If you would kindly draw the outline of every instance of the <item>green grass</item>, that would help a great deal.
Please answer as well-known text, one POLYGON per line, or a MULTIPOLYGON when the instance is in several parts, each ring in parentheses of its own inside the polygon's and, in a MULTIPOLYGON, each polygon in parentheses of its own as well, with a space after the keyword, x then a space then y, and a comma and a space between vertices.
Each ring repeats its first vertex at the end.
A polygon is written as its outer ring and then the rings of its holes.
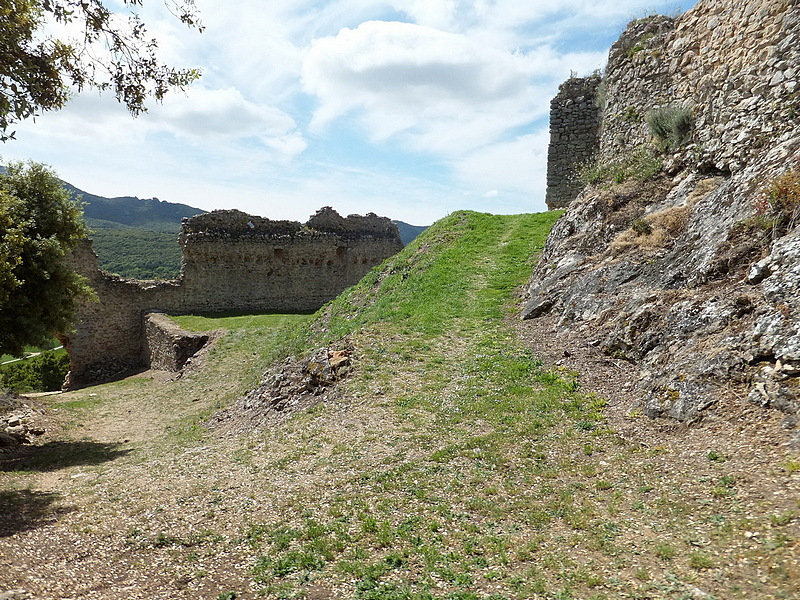
MULTIPOLYGON (((525 281, 554 215, 502 217, 459 212, 432 227, 416 243, 334 301, 286 343, 293 348, 313 347, 351 336, 361 350, 358 373, 347 385, 353 401, 386 408, 394 417, 381 432, 395 449, 377 466, 364 471, 364 454, 356 448, 340 444, 335 464, 306 455, 314 467, 354 472, 320 497, 300 493, 284 498, 282 519, 254 524, 246 536, 256 555, 252 576, 267 598, 303 597, 312 581, 348 591, 348 597, 368 599, 499 598, 585 598, 686 597, 697 578, 724 566, 711 552, 687 551, 683 538, 687 517, 707 514, 720 549, 743 534, 712 514, 736 505, 736 480, 731 474, 711 479, 704 499, 671 490, 648 467, 647 457, 605 427, 604 400, 581 393, 572 374, 548 372, 517 340, 507 324, 514 289, 525 281), (639 526, 627 517, 632 511, 659 524, 660 542, 637 537, 639 526)), ((326 431, 324 410, 296 421, 310 437, 326 431)), ((778 528, 794 517, 783 513, 761 525, 778 528)), ((707 462, 712 470, 722 457, 714 453, 707 462)))
MULTIPOLYGON (((51 350, 60 346, 60 342, 54 338, 50 343, 43 347, 26 346, 24 349, 24 356, 28 356, 32 354, 41 352, 47 350, 51 350)), ((11 355, 6 354, 2 354, 0 357, 0 364, 8 361, 14 360, 18 358, 11 355)))
MULTIPOLYGON (((512 293, 529 275, 533 260, 557 214, 497 217, 474 213, 457 213, 433 226, 419 241, 330 304, 289 345, 313 347, 353 335, 364 341, 363 367, 350 385, 355 398, 395 386, 390 405, 402 421, 426 425, 413 433, 418 456, 409 460, 404 450, 382 468, 360 474, 339 486, 320 512, 312 503, 301 522, 259 525, 249 538, 260 551, 253 574, 267 595, 303 594, 304 582, 321 576, 354 581, 355 598, 432 598, 443 585, 451 598, 478 598, 477 589, 504 586, 525 595, 532 584, 520 583, 525 575, 513 552, 525 539, 528 519, 544 524, 580 513, 587 523, 600 516, 576 507, 573 495, 560 489, 542 510, 531 506, 515 468, 520 449, 534 440, 573 434, 576 429, 590 433, 602 420, 603 402, 576 394, 573 380, 542 370, 540 362, 516 341, 505 320, 509 313, 512 293), (574 424, 566 434, 559 426, 570 422, 574 424)), ((558 472, 557 464, 542 464, 535 452, 525 462, 534 470, 558 472)), ((608 544, 616 536, 609 525, 598 544, 608 544)))

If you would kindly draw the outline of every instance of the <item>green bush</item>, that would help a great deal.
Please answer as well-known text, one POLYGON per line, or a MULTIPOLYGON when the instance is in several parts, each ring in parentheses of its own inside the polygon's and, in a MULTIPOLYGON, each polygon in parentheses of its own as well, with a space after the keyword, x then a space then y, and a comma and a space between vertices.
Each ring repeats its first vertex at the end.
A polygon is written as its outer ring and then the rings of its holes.
POLYGON ((130 228, 111 229, 107 228, 97 228, 92 231, 93 247, 98 256, 99 265, 101 269, 124 277, 142 279, 173 279, 179 276, 182 256, 176 233, 162 233, 130 228))
POLYGON ((0 387, 20 393, 53 391, 60 390, 69 369, 69 359, 67 353, 63 350, 45 351, 38 355, 24 360, 4 365, 0 371, 0 387))
POLYGON ((675 150, 681 146, 689 137, 693 126, 692 112, 690 108, 677 105, 671 105, 655 109, 648 114, 646 120, 648 127, 664 151, 675 150))
POLYGON ((650 235, 653 231, 652 225, 644 219, 636 219, 631 225, 631 229, 638 235, 650 235))

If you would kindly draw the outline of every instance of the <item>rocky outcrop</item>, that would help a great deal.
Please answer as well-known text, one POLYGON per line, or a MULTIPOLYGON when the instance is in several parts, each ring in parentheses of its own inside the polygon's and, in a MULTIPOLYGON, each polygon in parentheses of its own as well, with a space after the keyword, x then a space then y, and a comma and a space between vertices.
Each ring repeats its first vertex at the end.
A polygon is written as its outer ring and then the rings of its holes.
POLYGON ((789 0, 763 0, 745 3, 728 0, 703 0, 677 20, 662 18, 634 22, 612 48, 604 84, 606 104, 596 158, 607 163, 654 143, 645 117, 660 106, 672 105, 690 109, 693 128, 686 143, 663 151, 664 173, 645 182, 605 183, 585 188, 554 227, 529 285, 523 318, 553 318, 561 329, 577 330, 607 353, 634 362, 640 370, 638 385, 647 415, 692 420, 726 403, 751 401, 785 411, 787 425, 794 425, 800 406, 800 329, 800 230, 766 227, 756 212, 765 205, 764 187, 783 174, 800 168, 800 101, 797 84, 800 62, 800 6, 789 0))

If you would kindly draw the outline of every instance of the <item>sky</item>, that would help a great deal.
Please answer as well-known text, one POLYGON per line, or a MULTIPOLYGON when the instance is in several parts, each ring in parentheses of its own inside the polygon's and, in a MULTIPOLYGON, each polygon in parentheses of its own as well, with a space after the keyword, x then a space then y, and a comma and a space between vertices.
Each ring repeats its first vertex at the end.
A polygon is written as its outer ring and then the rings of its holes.
POLYGON ((159 41, 159 58, 175 67, 200 67, 204 75, 184 92, 170 93, 161 104, 150 101, 147 113, 134 119, 111 95, 90 91, 75 95, 66 107, 17 125, 15 139, 0 146, 1 160, 32 160, 50 165, 61 178, 88 192, 107 197, 136 196, 186 204, 206 210, 234 208, 268 218, 304 221, 321 206, 332 206, 343 215, 373 213, 423 226, 460 209, 506 214, 544 211, 549 102, 570 74, 587 75, 605 66, 608 49, 630 20, 654 13, 675 15, 690 8, 695 1, 629 0, 292 0, 196 0, 205 30, 201 33, 180 24, 159 0, 145 0, 141 13, 150 33, 159 41))

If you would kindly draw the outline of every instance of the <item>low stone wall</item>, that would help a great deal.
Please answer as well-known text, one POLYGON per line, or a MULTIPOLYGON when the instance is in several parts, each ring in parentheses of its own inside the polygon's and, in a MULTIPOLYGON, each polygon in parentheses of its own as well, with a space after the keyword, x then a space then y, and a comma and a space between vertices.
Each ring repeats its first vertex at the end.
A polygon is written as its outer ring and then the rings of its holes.
POLYGON ((173 281, 139 281, 122 279, 100 271, 89 241, 74 251, 71 260, 75 270, 86 276, 97 295, 97 301, 84 303, 76 316, 76 331, 61 339, 70 354, 71 369, 65 387, 73 388, 105 381, 117 376, 150 366, 144 314, 155 312, 174 314, 209 314, 227 312, 312 312, 358 281, 371 269, 403 248, 396 226, 389 219, 373 215, 340 217, 333 209, 323 208, 305 224, 288 221, 274 221, 236 211, 216 211, 184 220, 179 238, 183 253, 181 278, 173 281))
POLYGON ((145 316, 144 324, 147 355, 147 364, 153 369, 175 372, 180 371, 185 365, 188 359, 196 354, 209 340, 209 335, 205 334, 189 332, 184 330, 162 313, 150 313, 145 316))

